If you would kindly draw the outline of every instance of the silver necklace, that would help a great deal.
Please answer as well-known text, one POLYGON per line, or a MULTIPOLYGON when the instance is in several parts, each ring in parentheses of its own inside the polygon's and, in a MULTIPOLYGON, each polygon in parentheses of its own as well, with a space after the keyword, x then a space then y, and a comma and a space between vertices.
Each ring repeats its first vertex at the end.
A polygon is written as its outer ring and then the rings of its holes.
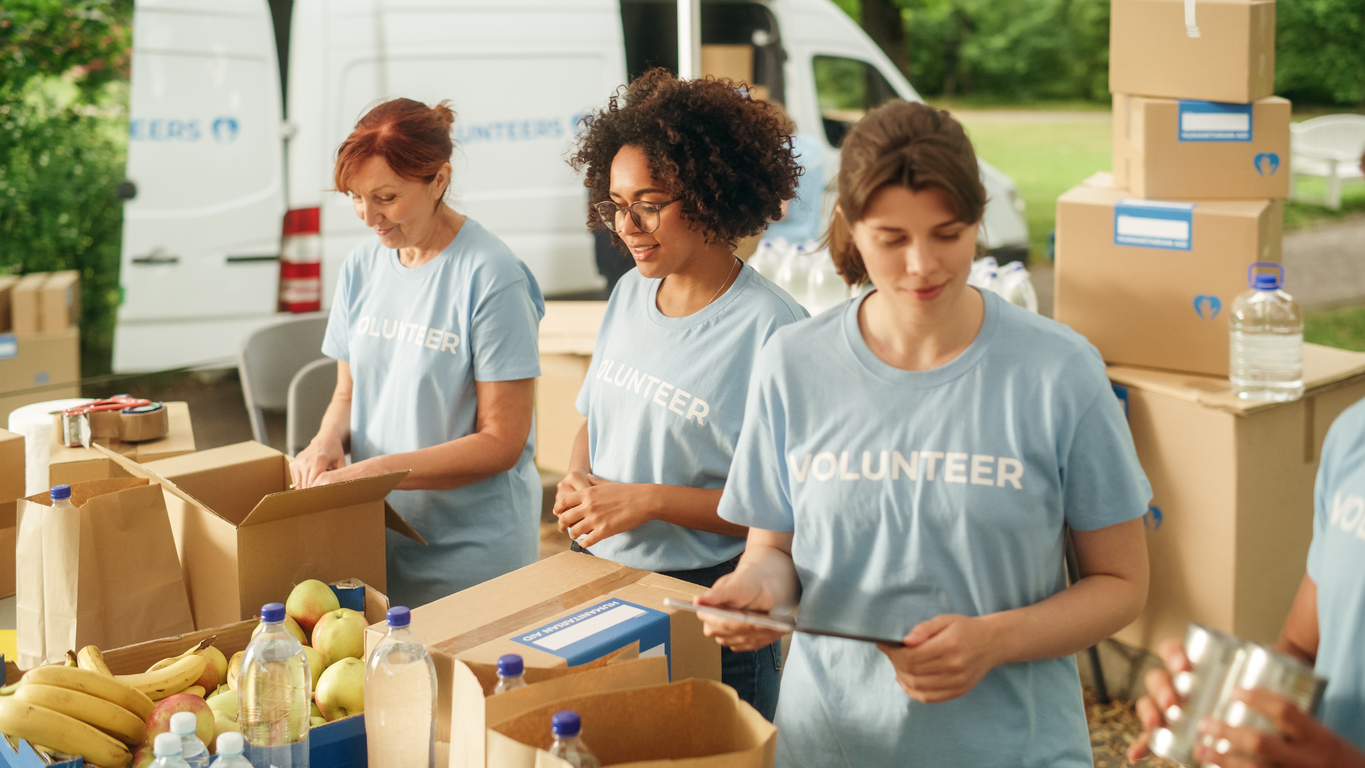
POLYGON ((737 266, 742 262, 736 256, 734 259, 735 263, 727 274, 727 276, 715 294, 711 298, 703 308, 704 308, 714 302, 729 283, 731 278, 734 274, 737 266))

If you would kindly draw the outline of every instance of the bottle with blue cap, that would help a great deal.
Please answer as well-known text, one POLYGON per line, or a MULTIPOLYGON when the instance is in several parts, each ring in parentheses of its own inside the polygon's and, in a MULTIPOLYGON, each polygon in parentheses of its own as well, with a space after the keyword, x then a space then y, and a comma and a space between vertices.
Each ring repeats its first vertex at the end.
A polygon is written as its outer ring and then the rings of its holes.
POLYGON ((409 608, 398 606, 387 611, 388 632, 375 646, 366 665, 364 681, 365 719, 368 759, 370 768, 433 768, 435 761, 435 731, 437 683, 435 667, 430 655, 410 627, 411 617, 409 608))
POLYGON ((153 742, 153 752, 154 758, 150 768, 189 768, 187 764, 182 757, 182 741, 180 736, 170 732, 166 732, 157 735, 153 742))
POLYGON ((1248 281, 1251 289, 1235 298, 1229 318, 1230 332, 1230 383, 1237 397, 1248 400, 1285 402, 1300 399, 1304 391, 1302 370, 1303 328, 1302 312, 1292 297, 1282 289, 1284 282, 1284 267, 1278 263, 1255 262, 1248 269, 1248 281))
POLYGON ((71 490, 69 485, 61 484, 52 486, 49 493, 51 502, 50 507, 55 509, 58 508, 75 508, 71 500, 71 490))
POLYGON ((554 740, 549 750, 551 755, 564 760, 575 768, 600 768, 601 762, 585 745, 581 736, 581 719, 577 711, 564 710, 555 713, 551 720, 551 729, 554 740))
POLYGON ((285 627, 285 606, 280 603, 268 603, 261 609, 261 626, 251 640, 244 654, 239 675, 239 721, 245 741, 245 754, 251 765, 281 768, 308 768, 311 689, 311 676, 307 658, 300 643, 285 627))
POLYGON ((499 657, 497 664, 497 674, 499 679, 492 694, 496 695, 527 686, 524 676, 524 667, 523 658, 517 654, 506 654, 499 657))

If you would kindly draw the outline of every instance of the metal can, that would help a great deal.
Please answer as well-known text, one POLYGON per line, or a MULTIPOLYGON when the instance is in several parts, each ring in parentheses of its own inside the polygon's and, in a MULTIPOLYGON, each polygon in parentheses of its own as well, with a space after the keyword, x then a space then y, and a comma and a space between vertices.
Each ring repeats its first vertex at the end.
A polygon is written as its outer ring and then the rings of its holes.
POLYGON ((1172 681, 1183 703, 1170 707, 1164 714, 1168 726, 1153 731, 1149 747, 1154 754, 1186 766, 1195 766, 1193 751, 1199 740, 1198 725, 1201 719, 1214 713, 1223 695, 1227 682, 1244 644, 1234 637, 1197 623, 1190 623, 1183 646, 1192 670, 1176 674, 1172 681))
MULTIPOLYGON (((1324 678, 1317 676, 1313 668, 1300 660, 1271 650, 1263 646, 1247 643, 1226 683, 1213 717, 1234 727, 1249 727, 1270 735, 1280 735, 1274 723, 1235 697, 1238 692, 1259 689, 1265 690, 1284 698, 1309 715, 1315 714, 1327 682, 1324 678)), ((1217 752, 1226 752, 1231 747, 1225 740, 1212 744, 1217 752)))

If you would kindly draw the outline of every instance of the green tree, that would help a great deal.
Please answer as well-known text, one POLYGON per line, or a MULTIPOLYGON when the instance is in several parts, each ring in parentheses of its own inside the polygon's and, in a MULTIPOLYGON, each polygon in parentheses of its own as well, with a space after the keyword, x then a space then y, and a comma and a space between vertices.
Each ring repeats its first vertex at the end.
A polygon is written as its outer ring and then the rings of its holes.
POLYGON ((1296 0, 1277 3, 1276 91, 1296 101, 1365 107, 1365 0, 1296 0))

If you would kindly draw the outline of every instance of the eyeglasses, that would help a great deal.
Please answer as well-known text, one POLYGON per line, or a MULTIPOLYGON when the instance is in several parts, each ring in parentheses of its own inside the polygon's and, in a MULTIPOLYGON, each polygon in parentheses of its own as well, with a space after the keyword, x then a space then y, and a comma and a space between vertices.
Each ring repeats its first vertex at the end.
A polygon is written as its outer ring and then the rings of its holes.
POLYGON ((613 232, 619 232, 625 216, 628 213, 636 227, 646 234, 655 232, 660 225, 660 210, 682 198, 675 198, 666 202, 660 203, 638 201, 628 206, 622 206, 610 200, 600 202, 592 205, 606 227, 613 232))

